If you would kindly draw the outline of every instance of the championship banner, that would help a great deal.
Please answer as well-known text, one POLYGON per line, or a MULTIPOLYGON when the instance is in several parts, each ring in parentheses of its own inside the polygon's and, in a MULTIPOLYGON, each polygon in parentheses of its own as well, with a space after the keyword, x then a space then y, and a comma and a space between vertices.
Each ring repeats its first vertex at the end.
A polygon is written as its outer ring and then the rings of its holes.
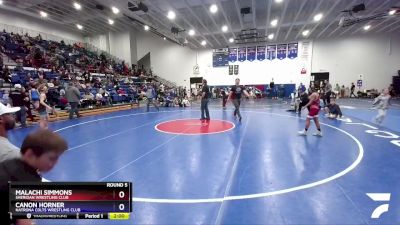
POLYGON ((238 75, 239 73, 239 65, 234 65, 234 75, 238 75))
POLYGON ((251 62, 255 60, 256 58, 256 47, 247 47, 247 60, 251 62))
POLYGON ((267 59, 270 60, 274 60, 276 57, 276 50, 277 46, 275 45, 268 45, 267 48, 267 59))
POLYGON ((279 44, 281 45, 277 45, 277 58, 281 60, 285 59, 287 55, 287 44, 279 44))
POLYGON ((229 62, 232 62, 233 63, 237 61, 237 55, 238 57, 237 50, 239 49, 235 48, 230 48, 229 51, 229 62))
POLYGON ((261 61, 265 60, 266 52, 266 47, 264 46, 257 46, 257 60, 261 61))
POLYGON ((238 48, 238 61, 243 62, 246 60, 246 47, 240 47, 242 48, 238 48))
POLYGON ((288 45, 288 58, 291 59, 297 58, 298 54, 298 43, 291 43, 289 44, 288 45))

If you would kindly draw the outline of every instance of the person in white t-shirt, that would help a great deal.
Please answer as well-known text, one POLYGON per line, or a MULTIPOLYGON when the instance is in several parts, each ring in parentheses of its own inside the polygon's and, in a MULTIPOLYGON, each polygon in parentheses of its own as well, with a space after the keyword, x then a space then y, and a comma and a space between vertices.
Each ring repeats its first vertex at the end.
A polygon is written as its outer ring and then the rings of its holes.
POLYGON ((189 107, 190 105, 190 104, 189 100, 187 96, 185 96, 185 97, 182 101, 183 108, 184 107, 189 107))
POLYGON ((165 91, 165 87, 163 83, 162 85, 161 83, 160 88, 161 93, 164 93, 165 91))

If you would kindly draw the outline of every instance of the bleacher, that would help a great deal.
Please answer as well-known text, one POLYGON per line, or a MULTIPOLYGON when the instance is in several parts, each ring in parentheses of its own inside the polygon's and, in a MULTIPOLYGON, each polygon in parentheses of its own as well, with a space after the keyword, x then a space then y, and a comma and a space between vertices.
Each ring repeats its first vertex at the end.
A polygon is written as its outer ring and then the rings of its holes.
MULTIPOLYGON (((82 99, 81 110, 86 108, 92 109, 94 104, 96 108, 127 104, 131 105, 140 101, 140 95, 143 91, 143 84, 147 82, 152 82, 158 84, 163 83, 166 89, 177 88, 176 84, 157 76, 151 76, 141 74, 142 71, 133 71, 123 64, 106 54, 94 52, 87 49, 80 43, 72 43, 66 44, 62 41, 43 40, 40 35, 34 38, 26 35, 13 34, 5 32, 0 32, 0 44, 2 47, 2 53, 12 60, 17 61, 14 63, 7 63, 15 66, 9 66, 9 88, 19 83, 28 90, 32 84, 32 80, 37 81, 39 78, 39 74, 43 74, 43 79, 48 80, 45 82, 57 82, 58 85, 48 85, 48 101, 53 105, 62 110, 66 109, 66 102, 60 95, 60 91, 66 87, 68 82, 75 80, 80 82, 81 86, 79 89, 81 94, 82 99), (99 93, 100 86, 108 94, 103 94, 100 106, 95 94, 99 93), (90 72, 90 83, 84 82, 89 80, 82 77, 86 72, 90 72), (89 93, 93 94, 92 99, 84 99, 85 95, 89 93)), ((0 91, 0 97, 6 92, 4 89, 0 91)), ((4 79, 5 74, 1 74, 4 79)))

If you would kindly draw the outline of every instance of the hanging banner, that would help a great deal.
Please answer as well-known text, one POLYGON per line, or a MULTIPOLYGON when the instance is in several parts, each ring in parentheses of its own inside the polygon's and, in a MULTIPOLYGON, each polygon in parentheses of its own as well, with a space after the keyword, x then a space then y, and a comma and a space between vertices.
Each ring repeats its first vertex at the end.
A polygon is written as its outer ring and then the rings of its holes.
POLYGON ((256 58, 256 47, 247 47, 247 60, 251 62, 255 60, 256 58))
POLYGON ((270 60, 274 60, 276 57, 276 47, 278 46, 274 45, 268 45, 267 48, 267 59, 270 60))
POLYGON ((257 46, 257 60, 261 61, 265 60, 266 52, 266 47, 264 46, 257 46))
POLYGON ((291 43, 289 44, 288 45, 288 58, 291 59, 297 58, 298 54, 298 43, 291 43))
POLYGON ((279 44, 281 45, 277 45, 277 58, 281 60, 285 59, 287 55, 287 44, 279 44))
POLYGON ((238 75, 239 73, 239 65, 234 65, 234 75, 238 75))
POLYGON ((307 75, 309 72, 310 65, 309 63, 311 59, 312 46, 311 42, 302 42, 302 43, 300 46, 301 50, 299 55, 302 66, 301 74, 307 75))
POLYGON ((237 61, 237 55, 238 57, 237 53, 237 50, 239 49, 235 48, 230 48, 229 51, 229 62, 232 62, 233 63, 237 61))
POLYGON ((246 47, 240 47, 242 48, 238 48, 238 61, 242 62, 246 60, 246 47))
POLYGON ((233 65, 229 65, 229 75, 233 75, 233 67, 234 69, 233 65))

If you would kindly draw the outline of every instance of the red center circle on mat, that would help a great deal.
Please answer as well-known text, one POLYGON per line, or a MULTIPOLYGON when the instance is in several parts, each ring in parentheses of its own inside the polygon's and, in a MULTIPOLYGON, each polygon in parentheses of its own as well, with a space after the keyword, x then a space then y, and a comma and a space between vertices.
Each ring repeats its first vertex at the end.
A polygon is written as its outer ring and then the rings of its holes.
POLYGON ((214 134, 228 131, 234 128, 236 126, 232 122, 221 120, 212 120, 206 121, 208 120, 192 119, 181 119, 177 120, 173 120, 160 123, 155 126, 155 129, 161 132, 172 134, 195 135, 214 134))

